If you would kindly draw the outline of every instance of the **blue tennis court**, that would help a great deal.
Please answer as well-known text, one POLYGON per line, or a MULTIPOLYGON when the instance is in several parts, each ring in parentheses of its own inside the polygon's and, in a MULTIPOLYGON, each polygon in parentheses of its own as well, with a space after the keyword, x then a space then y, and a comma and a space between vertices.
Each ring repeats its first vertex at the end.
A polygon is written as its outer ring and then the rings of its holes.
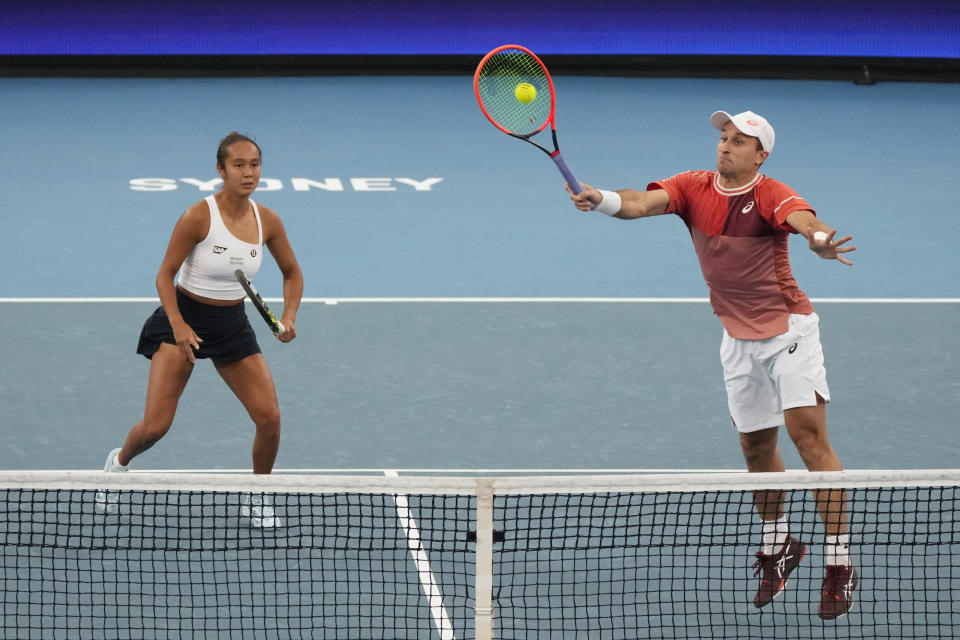
MULTIPOLYGON (((0 263, 10 276, 0 291, 9 336, 2 385, 8 417, 0 467, 94 469, 141 413, 148 361, 132 353, 142 321, 155 305, 153 279, 174 222, 185 208, 215 188, 214 151, 220 137, 234 128, 253 135, 264 149, 264 180, 257 198, 281 214, 306 277, 296 342, 284 346, 260 335, 281 396, 284 429, 279 468, 435 468, 472 469, 545 468, 741 468, 740 452, 727 415, 717 355, 720 337, 686 230, 674 216, 629 222, 575 212, 556 172, 542 154, 493 130, 477 109, 467 78, 443 77, 208 79, 3 79, 4 135, 16 159, 7 164, 8 241, 0 263), (385 95, 408 96, 384 110, 385 95)), ((957 229, 940 221, 958 197, 958 131, 947 128, 930 138, 930 122, 948 122, 960 96, 958 85, 889 83, 866 87, 834 82, 559 77, 557 81, 560 146, 579 179, 610 188, 634 186, 690 168, 711 167, 716 134, 705 119, 716 107, 764 112, 778 129, 778 147, 764 169, 795 187, 828 223, 855 237, 854 267, 819 260, 795 242, 793 271, 819 311, 833 401, 828 410, 831 437, 850 468, 952 467, 960 450, 953 432, 960 366, 951 343, 958 329, 957 229)), ((154 468, 248 468, 249 420, 210 366, 197 367, 171 434, 137 464, 154 468)), ((265 297, 279 296, 279 277, 269 259, 257 280, 265 297)))
MULTIPOLYGON (((215 189, 214 152, 219 139, 234 128, 254 136, 264 150, 264 179, 256 199, 281 213, 304 273, 306 288, 294 343, 282 346, 255 324, 278 387, 284 423, 278 471, 434 470, 433 475, 744 468, 738 442, 728 418, 718 355, 721 327, 711 312, 687 231, 674 216, 629 223, 574 211, 559 175, 542 154, 493 130, 477 109, 468 77, 316 77, 207 79, 0 79, 5 112, 7 241, 0 265, 10 276, 0 288, 6 366, 0 374, 4 413, 0 468, 95 470, 142 414, 148 362, 133 352, 142 322, 156 305, 153 280, 174 222, 186 207, 215 189)), ((706 120, 714 109, 754 109, 772 120, 778 144, 764 171, 799 190, 827 222, 855 238, 854 268, 819 260, 794 241, 793 271, 818 310, 833 400, 827 412, 831 440, 848 469, 954 468, 960 449, 954 428, 960 364, 952 341, 960 328, 956 227, 942 222, 957 202, 960 132, 930 123, 950 123, 960 98, 959 85, 749 80, 695 80, 557 77, 560 146, 580 180, 608 188, 643 187, 651 180, 713 164, 716 134, 706 120)), ((137 469, 248 470, 252 427, 245 412, 207 362, 196 368, 170 434, 134 463, 137 469)), ((626 615, 684 628, 743 622, 744 604, 720 595, 705 614, 688 603, 655 601, 626 615)), ((580 557, 556 561, 538 514, 525 541, 541 568, 558 576, 545 598, 595 598, 567 581, 580 557)), ((220 577, 261 572, 262 539, 241 534, 207 560, 220 577)), ((388 529, 388 546, 403 598, 428 630, 434 610, 422 604, 400 529, 388 529)), ((697 560, 637 567, 601 554, 602 579, 627 584, 639 575, 691 580, 697 560)), ((107 568, 176 560, 184 543, 202 545, 219 530, 202 523, 178 530, 186 537, 134 558, 110 550, 107 568)), ((741 566, 752 550, 748 526, 726 526, 734 535, 709 581, 752 580, 741 566)), ((862 593, 863 611, 836 628, 806 627, 801 637, 852 637, 865 618, 897 617, 870 588, 862 593)), ((746 622, 750 636, 810 608, 802 599, 746 622)), ((518 579, 511 590, 500 584, 498 608, 523 610, 538 588, 518 579)), ((268 260, 256 283, 267 298, 279 296, 280 276, 268 260)), ((453 544, 455 565, 464 564, 465 532, 441 527, 438 542, 453 544)), ((291 520, 290 531, 301 539, 322 538, 323 522, 291 520)), ((599 521, 621 526, 602 506, 583 517, 587 541, 599 521)), ((297 562, 338 572, 340 549, 297 562)), ((946 603, 925 621, 948 630, 959 613, 946 603)), ((800 578, 799 594, 816 591, 820 558, 800 578)), ((177 608, 168 588, 146 577, 141 585, 177 608)), ((308 607, 278 586, 284 613, 308 607)), ((789 443, 783 442, 784 461, 791 470, 803 467, 789 443)), ((468 582, 444 586, 472 606, 468 582)), ((214 522, 230 511, 190 505, 214 522)), ((296 561, 280 559, 284 577, 297 581, 296 561)), ((418 518, 448 522, 416 500, 418 518)), ((916 560, 915 572, 952 558, 946 545, 930 566, 916 560)), ((387 499, 380 524, 397 517, 398 505, 387 499)), ((902 510, 918 514, 921 498, 910 494, 902 510)), ((905 567, 870 575, 879 586, 905 567)), ((666 527, 687 530, 666 506, 666 527)), ((816 526, 809 500, 797 516, 816 526)), ((264 607, 261 593, 239 596, 264 607)), ((639 546, 659 551, 655 535, 639 546)), ((589 637, 573 621, 571 637, 589 637)), ((371 569, 361 561, 360 585, 371 569)))

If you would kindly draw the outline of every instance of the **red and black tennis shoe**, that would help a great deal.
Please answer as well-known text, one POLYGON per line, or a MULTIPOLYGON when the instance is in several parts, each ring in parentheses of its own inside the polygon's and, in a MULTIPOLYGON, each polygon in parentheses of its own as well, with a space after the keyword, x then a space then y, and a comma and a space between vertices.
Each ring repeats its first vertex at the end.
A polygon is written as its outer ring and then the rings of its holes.
POLYGON ((848 613, 853 604, 853 591, 858 587, 858 575, 853 565, 827 565, 825 578, 823 582, 821 603, 818 612, 819 617, 825 620, 834 620, 848 613))
POLYGON ((771 602, 783 592, 789 575, 799 564, 806 552, 807 546, 795 538, 789 537, 777 554, 769 555, 760 552, 756 553, 757 560, 752 567, 756 569, 755 576, 761 576, 761 582, 753 601, 754 606, 758 608, 764 607, 771 602))

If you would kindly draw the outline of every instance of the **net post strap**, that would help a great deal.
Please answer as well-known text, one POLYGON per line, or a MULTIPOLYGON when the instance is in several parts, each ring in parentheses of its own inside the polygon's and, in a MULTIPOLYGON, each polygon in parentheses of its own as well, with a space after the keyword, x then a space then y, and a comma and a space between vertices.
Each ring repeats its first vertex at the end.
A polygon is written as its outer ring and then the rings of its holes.
POLYGON ((476 482, 476 516, 477 520, 476 545, 475 612, 475 640, 493 640, 493 605, 492 600, 493 578, 493 505, 494 483, 493 478, 478 478, 476 482))

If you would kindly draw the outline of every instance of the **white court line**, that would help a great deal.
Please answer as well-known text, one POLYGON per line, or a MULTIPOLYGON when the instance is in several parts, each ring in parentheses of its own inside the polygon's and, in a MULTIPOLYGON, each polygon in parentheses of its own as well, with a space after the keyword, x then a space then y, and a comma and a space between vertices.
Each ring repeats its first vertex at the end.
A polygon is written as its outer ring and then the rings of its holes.
MULTIPOLYGON (((398 519, 407 539, 410 552, 416 566, 423 591, 428 603, 434 623, 440 635, 441 640, 455 640, 453 629, 448 613, 443 603, 442 595, 429 563, 429 559, 422 543, 419 529, 416 521, 410 514, 407 495, 402 494, 394 494, 394 499, 396 506, 398 519)), ((386 470, 382 473, 387 477, 398 477, 398 473, 393 470, 386 470)))
MULTIPOLYGON (((709 302, 708 298, 686 297, 640 297, 636 298, 622 297, 392 297, 370 298, 359 297, 355 298, 304 298, 303 301, 312 302, 322 302, 327 304, 354 303, 702 303, 709 302)), ((280 297, 276 301, 283 301, 280 297)))
POLYGON ((51 297, 24 297, 22 298, 0 298, 0 303, 125 303, 129 302, 131 303, 152 302, 159 303, 159 298, 141 297, 65 297, 61 298, 51 297))
MULTIPOLYGON (((604 468, 600 469, 546 468, 497 468, 475 469, 453 468, 415 468, 386 470, 377 468, 274 468, 272 474, 341 475, 384 475, 397 478, 400 474, 407 475, 446 474, 465 475, 498 475, 509 474, 532 475, 603 475, 610 474, 623 475, 661 473, 743 473, 747 469, 653 468, 604 468)), ((237 474, 252 473, 250 468, 236 469, 208 469, 130 469, 130 473, 204 474, 237 474)), ((59 472, 69 472, 64 469, 59 472)))
MULTIPOLYGON (((309 297, 301 299, 301 303, 320 303, 330 305, 357 303, 659 303, 707 303, 709 298, 689 297, 495 297, 388 297, 324 298, 309 297)), ((157 297, 6 297, 0 299, 0 303, 140 303, 147 302, 160 303, 157 297)), ((812 303, 885 304, 960 304, 960 298, 811 298, 812 303)), ((282 298, 267 297, 264 301, 274 303, 284 302, 282 298)))

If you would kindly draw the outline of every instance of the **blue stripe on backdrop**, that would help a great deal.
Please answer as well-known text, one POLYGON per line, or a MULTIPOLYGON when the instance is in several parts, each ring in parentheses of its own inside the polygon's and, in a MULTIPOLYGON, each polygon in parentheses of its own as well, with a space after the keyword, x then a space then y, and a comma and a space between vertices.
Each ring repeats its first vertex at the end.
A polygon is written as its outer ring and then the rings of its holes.
MULTIPOLYGON (((468 77, 364 78, 243 79, 2 79, 0 89, 4 107, 6 242, 0 265, 6 275, 0 297, 67 296, 154 296, 153 279, 177 216, 206 193, 197 186, 216 177, 213 155, 219 138, 233 128, 255 135, 264 150, 264 188, 256 199, 281 212, 306 275, 308 297, 448 296, 701 297, 706 295, 687 233, 675 216, 628 223, 575 212, 568 202, 560 175, 542 153, 493 129, 477 109, 468 77), (157 191, 135 190, 132 179, 163 179, 157 191)), ((794 269, 802 288, 814 297, 958 297, 956 252, 960 229, 942 221, 959 200, 960 130, 948 126, 960 101, 960 84, 887 84, 865 87, 833 82, 746 80, 691 80, 558 77, 558 129, 564 154, 580 179, 607 188, 636 187, 686 169, 713 167, 716 133, 706 121, 713 109, 754 109, 770 118, 779 135, 765 172, 798 189, 828 223, 856 237, 855 267, 817 260, 797 238, 793 246, 794 269)), ((269 260, 257 283, 267 297, 280 294, 277 271, 269 260)))
POLYGON ((5 3, 0 29, 0 54, 477 54, 509 42, 527 45, 539 53, 602 54, 808 55, 817 56, 960 57, 960 5, 949 0, 908 3, 885 0, 813 0, 802 3, 775 3, 758 0, 723 0, 707 3, 697 0, 588 2, 565 0, 514 2, 496 0, 480 3, 401 0, 362 2, 338 0, 320 3, 295 0, 211 2, 102 0, 94 3, 75 0, 5 3))

